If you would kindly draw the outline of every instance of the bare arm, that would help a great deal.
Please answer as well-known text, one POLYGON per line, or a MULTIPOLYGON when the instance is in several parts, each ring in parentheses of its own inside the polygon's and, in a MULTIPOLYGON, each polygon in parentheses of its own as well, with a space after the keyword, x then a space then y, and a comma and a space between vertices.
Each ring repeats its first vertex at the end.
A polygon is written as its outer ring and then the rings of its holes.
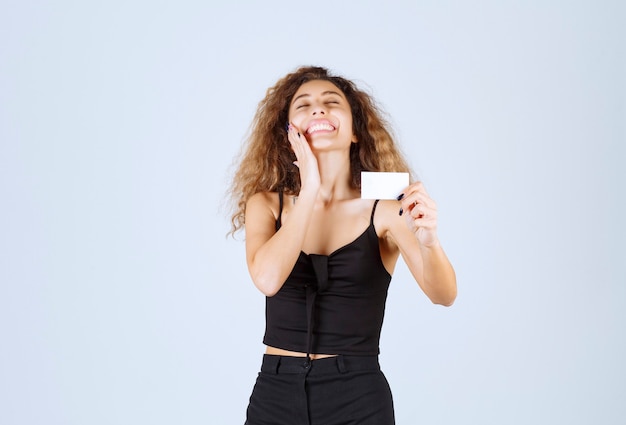
POLYGON ((302 248, 320 186, 320 180, 317 162, 305 138, 299 134, 297 129, 290 127, 289 134, 289 139, 297 159, 296 165, 300 168, 301 188, 297 202, 290 211, 289 219, 279 230, 275 232, 275 216, 271 209, 273 195, 265 193, 259 193, 250 198, 246 206, 245 222, 246 236, 246 255, 249 272, 256 287, 267 296, 272 296, 278 292, 294 267, 302 248))
POLYGON ((248 269, 255 286, 267 296, 272 296, 280 289, 294 267, 302 248, 315 197, 300 195, 298 201, 291 210, 289 220, 279 230, 275 232, 275 217, 271 207, 272 199, 276 194, 264 193, 259 193, 250 198, 246 207, 245 227, 246 231, 246 253, 248 269))
POLYGON ((457 289, 455 272, 440 243, 437 234, 437 208, 435 203, 429 196, 421 183, 417 182, 409 186, 404 192, 404 196, 401 202, 402 215, 395 211, 387 211, 390 223, 388 230, 390 238, 397 246, 410 271, 424 292, 433 303, 447 306, 452 305, 456 297, 457 289))

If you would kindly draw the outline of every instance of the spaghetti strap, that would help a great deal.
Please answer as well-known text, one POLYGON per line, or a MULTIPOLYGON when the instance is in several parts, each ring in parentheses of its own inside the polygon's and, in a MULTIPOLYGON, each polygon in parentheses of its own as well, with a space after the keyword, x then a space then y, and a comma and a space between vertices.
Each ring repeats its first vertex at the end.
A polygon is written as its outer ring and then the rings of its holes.
POLYGON ((281 228, 282 224, 281 217, 282 217, 283 203, 283 192, 279 190, 278 194, 279 198, 279 212, 277 220, 276 218, 275 230, 277 231, 281 228))
POLYGON ((377 205, 379 201, 379 199, 376 199, 373 205, 370 222, 371 225, 373 225, 374 221, 374 215, 377 205))

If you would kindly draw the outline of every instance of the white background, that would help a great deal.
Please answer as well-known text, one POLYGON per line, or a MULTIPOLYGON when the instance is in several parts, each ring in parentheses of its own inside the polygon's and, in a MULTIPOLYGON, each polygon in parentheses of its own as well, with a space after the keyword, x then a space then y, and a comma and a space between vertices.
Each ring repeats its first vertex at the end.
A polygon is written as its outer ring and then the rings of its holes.
POLYGON ((459 296, 453 308, 432 306, 400 265, 392 281, 381 345, 381 362, 393 389, 398 424, 622 424, 626 413, 626 312, 624 173, 626 130, 626 8, 621 1, 555 1, 245 2, 115 0, 106 2, 0 0, 0 424, 243 424, 247 402, 263 353, 264 298, 251 284, 245 265, 241 233, 236 241, 225 237, 230 222, 224 202, 231 166, 248 129, 257 104, 278 78, 305 63, 326 66, 370 91, 388 113, 404 152, 440 207, 440 238, 458 272, 459 296))

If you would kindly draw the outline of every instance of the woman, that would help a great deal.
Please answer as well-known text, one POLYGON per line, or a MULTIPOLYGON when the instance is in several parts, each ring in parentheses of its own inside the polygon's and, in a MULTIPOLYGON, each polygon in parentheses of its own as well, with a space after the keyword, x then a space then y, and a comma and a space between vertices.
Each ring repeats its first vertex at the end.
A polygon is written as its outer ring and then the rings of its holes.
POLYGON ((355 424, 394 424, 391 392, 378 364, 379 342, 388 286, 400 253, 416 281, 433 303, 450 306, 456 297, 455 273, 440 244, 437 235, 437 207, 420 182, 411 183, 395 200, 371 201, 360 197, 360 171, 409 171, 372 99, 351 82, 318 67, 303 67, 279 80, 260 104, 231 191, 237 205, 233 220, 233 232, 245 226, 247 265, 254 284, 266 297, 266 354, 248 406, 246 424, 324 425, 355 424))

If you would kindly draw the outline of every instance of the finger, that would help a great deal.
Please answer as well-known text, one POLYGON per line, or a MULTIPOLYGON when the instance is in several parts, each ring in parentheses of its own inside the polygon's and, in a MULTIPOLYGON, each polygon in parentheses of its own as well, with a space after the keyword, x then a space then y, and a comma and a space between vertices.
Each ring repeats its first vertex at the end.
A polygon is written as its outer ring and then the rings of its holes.
POLYGON ((423 183, 418 181, 411 184, 404 189, 402 193, 406 196, 408 196, 413 193, 419 192, 424 193, 428 196, 428 194, 423 183))
POLYGON ((411 208, 409 213, 411 217, 418 219, 432 219, 437 220, 437 210, 421 204, 416 204, 411 208))
POLYGON ((429 195, 425 190, 416 190, 411 192, 407 198, 413 198, 426 201, 432 201, 432 199, 429 195))
POLYGON ((424 210, 417 205, 416 205, 410 210, 409 214, 414 218, 417 219, 421 219, 425 217, 426 213, 424 210))
POLYGON ((298 159, 302 158, 306 153, 306 148, 303 142, 303 138, 298 128, 291 124, 290 124, 288 128, 288 139, 295 154, 298 159))
POLYGON ((421 229, 428 230, 432 229, 436 229, 436 221, 428 218, 423 218, 419 219, 415 218, 410 220, 408 224, 409 229, 414 233, 421 229))
POLYGON ((411 206, 409 210, 411 216, 416 217, 420 217, 420 218, 424 216, 424 207, 419 204, 416 203, 412 205, 411 206))
POLYGON ((414 194, 402 200, 402 208, 405 210, 412 210, 415 206, 419 205, 425 208, 432 209, 436 210, 437 206, 435 202, 424 194, 414 194))
POLYGON ((435 217, 436 219, 438 212, 436 208, 432 208, 426 205, 422 204, 417 204, 415 208, 416 208, 418 213, 422 214, 424 216, 435 217))
POLYGON ((422 193, 429 197, 428 193, 423 183, 418 181, 412 184, 411 187, 415 192, 422 193))
POLYGON ((404 208, 409 209, 415 205, 424 205, 430 207, 434 207, 434 201, 424 196, 413 194, 413 195, 403 200, 402 204, 404 208))
POLYGON ((403 199, 402 204, 403 208, 407 209, 411 209, 414 205, 420 205, 425 206, 429 208, 436 209, 437 205, 434 200, 433 200, 426 195, 421 193, 416 193, 418 194, 413 194, 405 199, 403 199))
POLYGON ((301 133, 299 129, 294 125, 290 123, 288 126, 287 133, 290 141, 295 142, 299 141, 302 138, 301 133))
POLYGON ((436 220, 432 218, 425 217, 423 218, 417 218, 412 220, 411 225, 413 232, 414 232, 421 228, 426 230, 431 229, 436 229, 437 227, 437 222, 436 220))

